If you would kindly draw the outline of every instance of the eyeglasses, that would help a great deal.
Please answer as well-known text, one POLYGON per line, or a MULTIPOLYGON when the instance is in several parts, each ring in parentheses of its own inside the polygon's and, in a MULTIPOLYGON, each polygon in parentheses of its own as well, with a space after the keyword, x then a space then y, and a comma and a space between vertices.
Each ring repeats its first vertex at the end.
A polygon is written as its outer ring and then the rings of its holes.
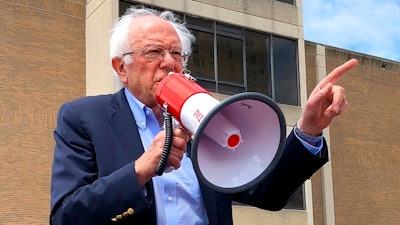
POLYGON ((147 47, 126 53, 125 52, 122 56, 141 53, 144 58, 150 61, 156 60, 165 57, 165 51, 168 51, 174 60, 178 62, 187 62, 188 58, 189 57, 187 52, 178 47, 171 48, 170 50, 164 49, 163 47, 157 46, 147 46, 147 47))

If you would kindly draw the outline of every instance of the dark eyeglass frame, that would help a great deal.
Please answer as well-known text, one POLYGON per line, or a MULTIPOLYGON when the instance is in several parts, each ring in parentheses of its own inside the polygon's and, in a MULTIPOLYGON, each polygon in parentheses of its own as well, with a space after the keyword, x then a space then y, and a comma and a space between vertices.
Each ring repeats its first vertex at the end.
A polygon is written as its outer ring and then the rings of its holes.
POLYGON ((165 52, 168 51, 172 58, 173 58, 178 62, 182 62, 186 63, 188 60, 189 56, 187 52, 178 47, 174 47, 168 50, 160 46, 152 45, 151 46, 147 46, 141 49, 139 49, 129 52, 123 54, 122 56, 137 54, 141 53, 144 58, 149 61, 160 59, 160 56, 165 57, 165 52))

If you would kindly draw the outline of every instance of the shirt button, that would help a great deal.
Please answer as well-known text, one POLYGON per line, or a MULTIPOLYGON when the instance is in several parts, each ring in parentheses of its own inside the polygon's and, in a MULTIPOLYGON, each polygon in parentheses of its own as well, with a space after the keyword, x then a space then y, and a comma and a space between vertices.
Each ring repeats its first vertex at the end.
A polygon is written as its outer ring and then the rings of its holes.
POLYGON ((172 196, 168 196, 167 199, 169 201, 173 201, 173 197, 172 196))

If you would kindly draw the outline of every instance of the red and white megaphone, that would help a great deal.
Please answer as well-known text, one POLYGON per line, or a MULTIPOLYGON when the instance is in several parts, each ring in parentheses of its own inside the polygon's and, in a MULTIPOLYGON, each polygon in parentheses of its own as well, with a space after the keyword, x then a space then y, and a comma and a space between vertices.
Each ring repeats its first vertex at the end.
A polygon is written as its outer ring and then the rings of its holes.
POLYGON ((180 122, 182 126, 194 135, 190 156, 199 180, 218 192, 227 193, 236 193, 247 189, 263 180, 270 172, 280 158, 286 140, 286 123, 282 112, 277 104, 270 98, 259 93, 249 92, 237 94, 229 97, 221 102, 217 100, 207 91, 197 84, 193 78, 186 74, 175 73, 167 76, 159 83, 156 89, 156 102, 180 122))

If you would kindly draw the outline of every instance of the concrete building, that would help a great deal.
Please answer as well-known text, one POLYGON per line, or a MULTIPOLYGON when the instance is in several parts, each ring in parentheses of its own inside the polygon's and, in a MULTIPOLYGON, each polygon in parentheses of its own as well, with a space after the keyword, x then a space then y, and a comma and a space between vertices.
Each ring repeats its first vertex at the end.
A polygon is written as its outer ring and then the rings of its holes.
POLYGON ((54 142, 52 135, 59 106, 65 102, 82 96, 116 92, 121 86, 112 74, 108 51, 109 31, 116 18, 132 3, 170 10, 181 14, 197 37, 195 49, 188 67, 203 86, 215 93, 218 98, 244 91, 258 91, 275 99, 284 111, 288 132, 299 118, 308 95, 319 80, 336 67, 351 58, 359 59, 359 65, 340 80, 339 84, 346 88, 346 95, 350 105, 349 110, 335 121, 324 133, 330 147, 331 161, 304 184, 303 188, 287 208, 278 212, 270 212, 243 205, 233 205, 235 224, 331 225, 336 224, 397 224, 400 219, 400 192, 397 186, 400 182, 400 145, 395 134, 400 122, 395 113, 399 111, 400 83, 400 63, 372 56, 310 42, 304 40, 303 31, 301 0, 286 1, 266 0, 178 0, 174 1, 152 0, 131 1, 105 0, 0 0, 0 172, 0 224, 48 224, 50 193, 50 176, 54 142))

